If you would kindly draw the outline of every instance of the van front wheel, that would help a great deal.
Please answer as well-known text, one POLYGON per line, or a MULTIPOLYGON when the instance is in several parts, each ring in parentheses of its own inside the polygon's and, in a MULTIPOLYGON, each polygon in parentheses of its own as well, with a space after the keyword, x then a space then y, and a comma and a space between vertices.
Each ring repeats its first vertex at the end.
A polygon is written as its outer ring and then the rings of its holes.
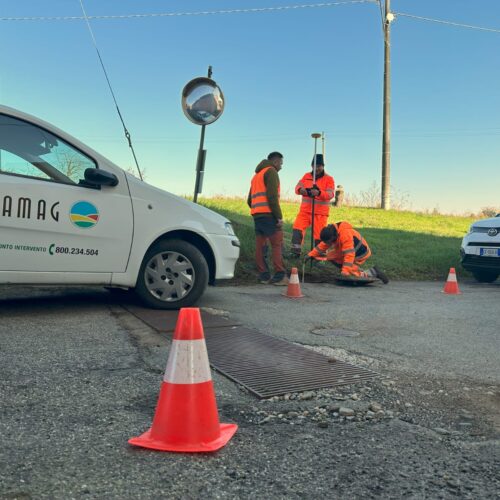
POLYGON ((148 250, 142 262, 135 291, 139 297, 147 306, 158 309, 177 309, 193 305, 200 297, 207 287, 209 274, 207 263, 203 255, 196 247, 189 243, 181 240, 164 240, 156 243, 148 250))
POLYGON ((485 283, 491 283, 495 281, 498 277, 500 273, 493 271, 478 270, 474 270, 476 271, 472 271, 472 273, 474 277, 478 282, 485 283))

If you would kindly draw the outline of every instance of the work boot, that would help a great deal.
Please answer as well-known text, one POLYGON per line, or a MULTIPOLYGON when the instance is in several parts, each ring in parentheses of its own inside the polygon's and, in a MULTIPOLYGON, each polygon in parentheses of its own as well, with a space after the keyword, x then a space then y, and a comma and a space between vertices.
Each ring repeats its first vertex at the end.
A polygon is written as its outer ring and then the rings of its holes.
POLYGON ((269 272, 263 272, 259 274, 258 279, 259 283, 263 284, 267 284, 270 282, 271 278, 271 276, 269 272))
POLYGON ((389 280, 386 274, 381 270, 377 267, 375 266, 370 269, 372 270, 375 277, 381 280, 384 284, 388 284, 389 282, 389 280))
POLYGON ((289 280, 285 272, 278 272, 271 278, 270 283, 277 286, 287 286, 289 282, 289 280))

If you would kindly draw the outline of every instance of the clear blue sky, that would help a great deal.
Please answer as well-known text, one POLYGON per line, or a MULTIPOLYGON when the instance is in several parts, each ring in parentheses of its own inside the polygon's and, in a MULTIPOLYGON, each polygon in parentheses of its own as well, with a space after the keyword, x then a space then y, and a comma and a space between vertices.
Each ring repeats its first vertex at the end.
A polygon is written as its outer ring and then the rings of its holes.
MULTIPOLYGON (((366 3, 270 12, 90 21, 140 163, 146 169, 148 182, 178 194, 192 194, 200 129, 185 118, 180 107, 180 91, 191 78, 205 75, 209 64, 226 97, 226 111, 206 132, 207 163, 203 195, 246 195, 255 165, 273 149, 286 155, 282 175, 282 193, 292 195, 295 183, 309 167, 313 150, 311 131, 327 132, 326 168, 347 191, 355 194, 369 189, 374 182, 380 185, 381 155, 383 50, 380 10, 376 4, 366 3)), ((391 184, 397 196, 407 196, 412 208, 462 213, 500 204, 500 33, 473 30, 397 16, 392 26, 392 161, 391 184)), ((40 117, 64 129, 124 168, 134 164, 84 20, 68 21, 0 21, 0 102, 40 117)), ((100 15, 208 11, 289 5, 299 2, 283 0, 120 0, 84 0, 87 15, 100 15)), ((496 0, 391 0, 391 11, 500 29, 500 2, 496 0)), ((0 0, 0 17, 35 16, 82 16, 79 0, 0 0)))

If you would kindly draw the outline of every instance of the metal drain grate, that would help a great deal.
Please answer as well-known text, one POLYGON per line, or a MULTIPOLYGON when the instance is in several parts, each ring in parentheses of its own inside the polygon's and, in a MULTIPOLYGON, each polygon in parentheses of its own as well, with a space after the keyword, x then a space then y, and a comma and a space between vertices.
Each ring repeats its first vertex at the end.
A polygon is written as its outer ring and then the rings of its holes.
MULTIPOLYGON (((123 307, 150 326, 160 332, 173 332, 175 329, 179 312, 178 310, 154 310, 132 304, 122 304, 123 307)), ((201 317, 205 329, 216 327, 230 327, 240 324, 223 316, 218 316, 205 311, 201 310, 201 317)))
POLYGON ((213 328, 205 330, 207 347, 210 361, 213 368, 246 388, 260 398, 265 398, 288 393, 356 383, 376 377, 375 372, 327 357, 319 353, 274 337, 243 327, 213 328))

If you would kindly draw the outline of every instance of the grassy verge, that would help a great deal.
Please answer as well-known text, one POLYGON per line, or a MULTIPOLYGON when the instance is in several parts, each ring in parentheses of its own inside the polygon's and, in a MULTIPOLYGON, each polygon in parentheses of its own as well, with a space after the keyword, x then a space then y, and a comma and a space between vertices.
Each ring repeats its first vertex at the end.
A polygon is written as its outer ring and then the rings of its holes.
MULTIPOLYGON (((367 261, 368 267, 378 265, 388 273, 391 279, 402 280, 445 280, 450 267, 455 267, 460 274, 467 274, 461 269, 459 252, 461 240, 474 218, 426 214, 401 211, 351 207, 341 208, 331 208, 329 221, 347 220, 359 231, 370 245, 373 256, 367 261)), ((242 280, 254 280, 254 247, 255 243, 253 223, 245 200, 234 198, 211 198, 200 200, 201 204, 223 215, 232 221, 241 243, 241 254, 236 271, 236 278, 242 280)), ((292 231, 292 225, 299 208, 298 203, 284 202, 282 208, 284 217, 285 249, 289 250, 292 231)), ((305 240, 307 244, 304 248, 309 249, 310 236, 308 232, 305 240)))

